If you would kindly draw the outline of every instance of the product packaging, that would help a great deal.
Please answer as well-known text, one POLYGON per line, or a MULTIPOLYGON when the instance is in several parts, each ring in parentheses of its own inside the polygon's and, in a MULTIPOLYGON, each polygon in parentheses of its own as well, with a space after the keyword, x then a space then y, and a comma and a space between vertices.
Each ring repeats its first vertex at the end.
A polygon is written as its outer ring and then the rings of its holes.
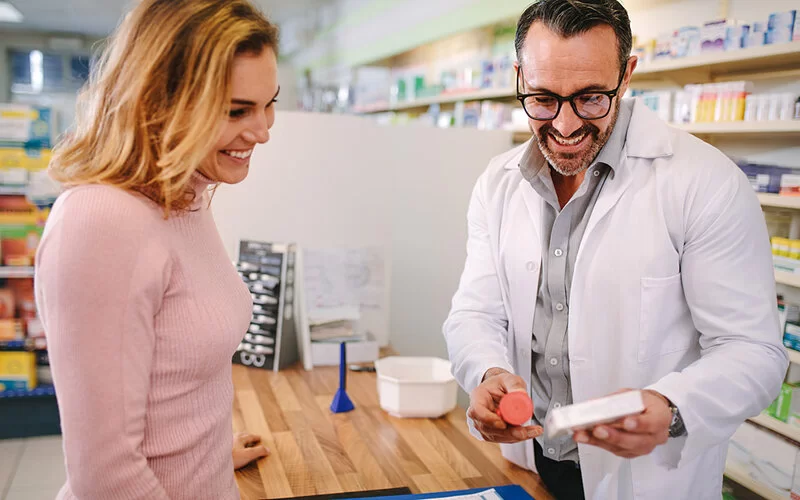
POLYGON ((36 356, 34 352, 24 352, 2 351, 0 354, 0 391, 9 390, 31 390, 35 388, 37 383, 36 356))
POLYGON ((745 43, 745 39, 750 31, 750 25, 746 24, 729 24, 726 28, 726 32, 724 46, 725 51, 737 50, 743 48, 745 43))
POLYGON ((744 47, 749 48, 761 46, 766 43, 766 23, 757 22, 751 24, 750 30, 744 38, 744 47))
POLYGON ((725 50, 725 43, 728 24, 726 20, 718 20, 706 23, 705 23, 699 31, 700 35, 700 47, 702 52, 715 52, 725 50))
POLYGON ((46 149, 52 147, 52 139, 55 132, 54 116, 50 108, 16 104, 0 104, 0 143, 5 147, 31 149, 46 149))
POLYGON ((0 319, 0 341, 8 341, 23 340, 25 336, 23 325, 21 321, 17 319, 0 319))
POLYGON ((640 391, 630 391, 618 394, 558 408, 550 411, 547 416, 544 429, 550 439, 571 434, 579 430, 589 429, 597 425, 612 422, 630 415, 634 415, 644 411, 644 405, 640 391))
MULTIPOLYGON (((674 34, 671 43, 671 58, 677 58, 686 57, 696 55, 701 51, 701 30, 693 26, 679 28, 674 34)), ((724 44, 724 33, 721 41, 724 44)))
POLYGON ((0 319, 13 319, 15 314, 15 303, 13 291, 9 289, 5 288, 0 290, 0 319))
POLYGON ((769 16, 766 38, 766 44, 785 43, 792 41, 796 20, 796 10, 774 13, 769 16))

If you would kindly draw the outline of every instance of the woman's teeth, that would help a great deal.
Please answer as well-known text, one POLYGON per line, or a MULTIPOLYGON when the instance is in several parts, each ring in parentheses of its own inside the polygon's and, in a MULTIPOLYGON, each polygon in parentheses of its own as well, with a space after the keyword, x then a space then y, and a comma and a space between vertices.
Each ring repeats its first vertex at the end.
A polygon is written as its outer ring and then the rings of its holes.
POLYGON ((581 135, 573 138, 561 138, 551 135, 555 141, 559 144, 567 146, 572 146, 578 144, 586 137, 585 133, 581 135))
POLYGON ((222 151, 222 153, 237 159, 246 159, 250 157, 252 153, 252 150, 242 151, 236 151, 231 150, 227 151, 222 151))

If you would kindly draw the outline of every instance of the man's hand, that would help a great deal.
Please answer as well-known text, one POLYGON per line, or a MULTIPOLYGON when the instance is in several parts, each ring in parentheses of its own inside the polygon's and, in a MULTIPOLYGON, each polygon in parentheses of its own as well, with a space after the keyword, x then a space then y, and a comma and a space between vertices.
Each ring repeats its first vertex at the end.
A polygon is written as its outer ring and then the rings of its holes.
POLYGON ((483 382, 470 394, 470 406, 466 415, 473 420, 476 428, 481 434, 485 441, 500 443, 513 443, 527 440, 541 435, 543 431, 541 426, 508 426, 496 413, 497 407, 502 396, 509 392, 520 391, 527 393, 525 381, 520 377, 498 368, 492 368, 485 373, 483 382))
POLYGON ((656 446, 667 443, 672 416, 667 399, 659 393, 649 390, 642 390, 642 396, 645 408, 642 414, 626 417, 610 424, 596 426, 590 430, 576 432, 573 437, 576 442, 597 446, 623 458, 634 458, 650 454, 656 446))

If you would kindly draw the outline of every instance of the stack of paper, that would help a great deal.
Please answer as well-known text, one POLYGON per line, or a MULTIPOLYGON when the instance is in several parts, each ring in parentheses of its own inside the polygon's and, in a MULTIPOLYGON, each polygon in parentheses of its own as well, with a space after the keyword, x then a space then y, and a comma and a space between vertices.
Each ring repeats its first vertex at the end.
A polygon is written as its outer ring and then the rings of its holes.
POLYGON ((310 325, 310 333, 312 341, 341 341, 354 340, 356 336, 353 322, 349 320, 336 320, 314 325, 310 325))

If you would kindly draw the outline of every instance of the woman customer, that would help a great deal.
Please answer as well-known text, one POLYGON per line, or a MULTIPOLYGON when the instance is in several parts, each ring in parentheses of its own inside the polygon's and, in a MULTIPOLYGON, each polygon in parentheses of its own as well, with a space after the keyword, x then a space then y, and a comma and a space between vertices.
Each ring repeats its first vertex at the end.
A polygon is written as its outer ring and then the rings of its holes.
POLYGON ((239 499, 233 468, 268 453, 253 437, 239 437, 233 454, 231 357, 248 327, 252 311, 251 296, 227 256, 209 210, 211 185, 239 183, 246 178, 254 146, 268 142, 277 94, 277 29, 246 0, 141 0, 112 37, 78 103, 79 117, 69 135, 56 147, 50 174, 68 187, 53 207, 37 257, 36 292, 38 306, 45 326, 63 430, 67 480, 58 497, 64 499, 239 499))

